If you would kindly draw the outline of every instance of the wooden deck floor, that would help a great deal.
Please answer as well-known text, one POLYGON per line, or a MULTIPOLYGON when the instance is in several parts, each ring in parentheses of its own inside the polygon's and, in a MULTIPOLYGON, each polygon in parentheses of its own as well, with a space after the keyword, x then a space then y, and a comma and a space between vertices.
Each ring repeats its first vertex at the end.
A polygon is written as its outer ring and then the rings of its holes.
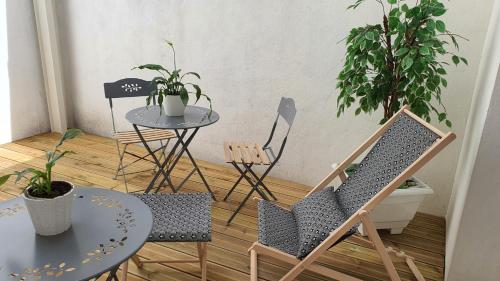
MULTIPOLYGON (((243 184, 237 189, 228 202, 216 201, 213 208, 213 239, 208 248, 208 275, 210 280, 218 281, 231 280, 249 280, 249 257, 246 250, 257 239, 256 206, 255 202, 249 202, 228 228, 225 223, 231 212, 246 193, 248 186, 243 184)), ((110 139, 88 134, 66 143, 64 148, 77 152, 58 162, 55 169, 56 178, 68 180, 80 185, 104 187, 124 191, 123 181, 113 179, 117 161, 115 142, 110 139)), ((427 280, 443 280, 444 264, 445 226, 444 219, 419 213, 401 235, 391 235, 381 232, 385 245, 396 247, 415 257, 417 265, 427 280)), ((375 251, 350 239, 334 247, 320 261, 336 269, 358 277, 364 280, 389 280, 383 266, 375 251)), ((0 175, 29 166, 42 168, 44 163, 44 151, 50 149, 58 138, 57 134, 43 134, 0 146, 0 175)), ((148 264, 142 269, 138 269, 131 263, 129 269, 129 280, 135 281, 140 280, 199 280, 200 272, 197 264, 174 264, 168 265, 148 264)), ((195 245, 187 243, 148 243, 139 253, 144 259, 187 258, 196 256, 195 245)), ((219 200, 223 198, 237 176, 231 167, 200 161, 198 162, 219 200)), ((269 178, 267 184, 283 205, 290 205, 305 195, 310 187, 276 178, 269 178)), ((260 257, 259 262, 260 266, 259 273, 261 280, 279 280, 290 267, 279 261, 266 257, 260 257)), ((144 189, 152 173, 146 172, 129 177, 129 189, 144 189)), ((12 180, 0 191, 0 201, 18 196, 21 186, 14 185, 12 180)), ((402 258, 392 257, 403 280, 415 280, 402 258)), ((188 173, 191 167, 183 158, 173 176, 173 181, 178 184, 188 173)), ((198 176, 193 176, 187 183, 183 191, 205 191, 198 176)), ((301 274, 298 280, 330 280, 321 276, 308 272, 301 274)), ((218 149, 222 155, 222 146, 209 149, 218 149)), ((139 146, 132 149, 143 152, 139 146)), ((145 164, 138 169, 152 166, 145 164)))

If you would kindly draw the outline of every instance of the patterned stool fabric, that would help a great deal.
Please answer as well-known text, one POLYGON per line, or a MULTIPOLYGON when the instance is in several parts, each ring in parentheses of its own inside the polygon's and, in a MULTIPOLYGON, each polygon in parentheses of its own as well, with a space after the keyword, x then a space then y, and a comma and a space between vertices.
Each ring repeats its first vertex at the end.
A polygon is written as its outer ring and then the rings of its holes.
POLYGON ((212 200, 209 193, 184 193, 182 194, 137 194, 135 195, 151 208, 153 216, 153 228, 147 242, 207 242, 211 241, 211 204, 212 200))

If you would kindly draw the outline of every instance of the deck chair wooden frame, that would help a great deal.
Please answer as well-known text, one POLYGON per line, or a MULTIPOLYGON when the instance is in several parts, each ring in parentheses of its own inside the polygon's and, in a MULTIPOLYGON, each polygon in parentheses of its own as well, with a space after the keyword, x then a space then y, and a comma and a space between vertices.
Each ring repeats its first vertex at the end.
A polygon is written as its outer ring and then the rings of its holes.
POLYGON ((437 140, 415 161, 383 188, 340 226, 329 234, 329 236, 310 253, 306 257, 301 260, 292 255, 283 252, 277 249, 255 242, 249 249, 251 264, 251 281, 258 281, 257 266, 258 254, 266 255, 291 264, 295 266, 279 281, 290 281, 294 279, 305 270, 310 270, 319 274, 339 280, 352 281, 359 281, 360 279, 332 269, 314 263, 323 253, 340 241, 348 234, 352 227, 358 223, 363 223, 363 228, 367 231, 369 241, 378 253, 388 273, 390 280, 397 281, 401 280, 389 255, 376 229, 374 224, 370 219, 368 215, 379 203, 387 197, 406 180, 434 157, 439 152, 451 142, 455 139, 455 135, 450 132, 446 134, 435 128, 414 114, 406 106, 401 109, 362 144, 349 156, 323 179, 320 183, 309 192, 306 196, 324 189, 333 180, 338 176, 343 183, 347 178, 345 169, 364 152, 373 145, 394 122, 399 115, 403 113, 414 119, 439 136, 437 140))

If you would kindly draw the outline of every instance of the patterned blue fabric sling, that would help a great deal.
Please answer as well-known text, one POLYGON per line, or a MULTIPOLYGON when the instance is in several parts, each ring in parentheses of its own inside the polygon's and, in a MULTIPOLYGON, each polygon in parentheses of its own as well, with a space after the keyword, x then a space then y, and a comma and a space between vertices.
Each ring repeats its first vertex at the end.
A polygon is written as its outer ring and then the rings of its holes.
POLYGON ((259 204, 259 240, 262 244, 277 248, 301 259, 308 255, 315 248, 333 231, 337 228, 414 162, 437 140, 439 136, 414 119, 402 112, 371 149, 361 162, 358 167, 339 188, 328 187, 301 200, 293 206, 291 211, 283 210, 271 212, 267 202, 259 204), (288 229, 289 236, 285 237, 284 233, 277 230, 285 225, 288 229), (280 237, 273 237, 274 233, 280 233, 280 237))

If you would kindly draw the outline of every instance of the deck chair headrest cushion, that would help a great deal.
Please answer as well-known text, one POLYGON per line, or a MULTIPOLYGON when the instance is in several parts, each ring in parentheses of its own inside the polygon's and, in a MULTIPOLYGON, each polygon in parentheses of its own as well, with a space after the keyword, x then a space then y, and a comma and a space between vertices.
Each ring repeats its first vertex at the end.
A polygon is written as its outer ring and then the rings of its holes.
POLYGON ((394 122, 380 138, 361 162, 357 168, 335 192, 337 200, 348 217, 357 211, 387 185, 420 157, 439 137, 438 135, 413 118, 402 112, 394 122))
POLYGON ((336 199, 333 191, 333 187, 328 187, 305 198, 296 203, 291 209, 297 223, 298 237, 298 243, 297 258, 301 259, 308 255, 313 250, 334 230, 344 223, 347 217, 341 208, 336 199))

